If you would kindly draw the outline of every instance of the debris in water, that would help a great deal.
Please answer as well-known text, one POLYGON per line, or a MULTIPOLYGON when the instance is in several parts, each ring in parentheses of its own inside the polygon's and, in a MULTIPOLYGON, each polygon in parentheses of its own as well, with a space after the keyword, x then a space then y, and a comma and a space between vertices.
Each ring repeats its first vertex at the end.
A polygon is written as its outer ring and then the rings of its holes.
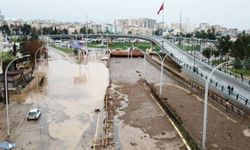
POLYGON ((136 146, 138 144, 134 142, 129 143, 133 146, 136 146))
POLYGON ((99 107, 98 109, 97 107, 95 110, 96 113, 99 113, 100 111, 99 107))

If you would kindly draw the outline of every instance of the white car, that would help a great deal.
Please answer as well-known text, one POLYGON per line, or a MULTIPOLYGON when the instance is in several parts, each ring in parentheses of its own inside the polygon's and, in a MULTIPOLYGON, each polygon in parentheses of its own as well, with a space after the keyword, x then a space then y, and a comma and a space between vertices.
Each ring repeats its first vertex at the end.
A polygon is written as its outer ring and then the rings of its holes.
POLYGON ((41 115, 41 113, 40 109, 31 109, 28 114, 27 119, 28 120, 38 120, 41 115))

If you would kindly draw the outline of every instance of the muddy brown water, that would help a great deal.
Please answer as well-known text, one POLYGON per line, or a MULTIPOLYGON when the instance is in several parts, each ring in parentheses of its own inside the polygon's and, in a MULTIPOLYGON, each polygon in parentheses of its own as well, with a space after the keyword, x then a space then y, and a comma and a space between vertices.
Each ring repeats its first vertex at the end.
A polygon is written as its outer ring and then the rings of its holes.
MULTIPOLYGON (((30 122, 24 121, 19 131, 16 136, 15 141, 17 145, 17 149, 31 149, 42 150, 46 149, 50 150, 73 149, 90 149, 94 142, 101 135, 96 134, 97 114, 93 111, 99 107, 102 111, 105 91, 109 81, 109 72, 104 63, 100 61, 95 55, 91 55, 89 59, 85 58, 84 63, 79 64, 75 59, 70 58, 52 48, 49 48, 49 52, 50 58, 47 64, 40 63, 39 72, 46 72, 46 85, 41 89, 39 93, 31 92, 26 100, 26 103, 34 103, 33 107, 37 107, 39 101, 39 106, 42 111, 42 115, 39 120, 30 122)), ((101 131, 100 126, 97 131, 101 131)))

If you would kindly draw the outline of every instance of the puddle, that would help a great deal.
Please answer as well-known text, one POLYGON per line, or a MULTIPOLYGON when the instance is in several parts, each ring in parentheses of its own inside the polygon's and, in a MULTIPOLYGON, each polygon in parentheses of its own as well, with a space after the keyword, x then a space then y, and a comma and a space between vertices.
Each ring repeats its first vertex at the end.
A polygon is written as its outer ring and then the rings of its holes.
POLYGON ((123 94, 117 90, 115 89, 119 88, 119 86, 112 84, 111 88, 109 89, 111 90, 110 95, 112 95, 113 99, 119 101, 117 100, 121 100, 120 102, 120 106, 116 111, 116 115, 114 117, 113 127, 113 131, 114 139, 115 149, 118 150, 122 149, 122 145, 120 140, 121 138, 120 139, 120 135, 122 123, 122 121, 118 118, 124 115, 126 113, 122 110, 128 106, 127 101, 128 103, 128 96, 125 94, 123 94))

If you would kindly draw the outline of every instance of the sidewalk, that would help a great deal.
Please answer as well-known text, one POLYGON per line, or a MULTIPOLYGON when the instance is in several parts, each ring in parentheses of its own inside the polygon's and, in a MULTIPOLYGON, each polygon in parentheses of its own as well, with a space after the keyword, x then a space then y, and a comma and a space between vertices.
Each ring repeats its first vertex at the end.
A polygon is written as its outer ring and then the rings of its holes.
MULTIPOLYGON (((230 115, 226 112, 217 108, 216 104, 212 104, 212 100, 209 100, 208 111, 208 117, 207 140, 207 149, 212 150, 249 150, 250 144, 250 124, 249 120, 245 120, 241 119, 237 116, 230 115)), ((191 91, 176 84, 165 84, 163 87, 163 98, 167 98, 167 102, 176 112, 182 121, 184 125, 191 135, 195 140, 195 141, 201 145, 202 135, 203 108, 204 106, 203 99, 198 95, 191 91)))

